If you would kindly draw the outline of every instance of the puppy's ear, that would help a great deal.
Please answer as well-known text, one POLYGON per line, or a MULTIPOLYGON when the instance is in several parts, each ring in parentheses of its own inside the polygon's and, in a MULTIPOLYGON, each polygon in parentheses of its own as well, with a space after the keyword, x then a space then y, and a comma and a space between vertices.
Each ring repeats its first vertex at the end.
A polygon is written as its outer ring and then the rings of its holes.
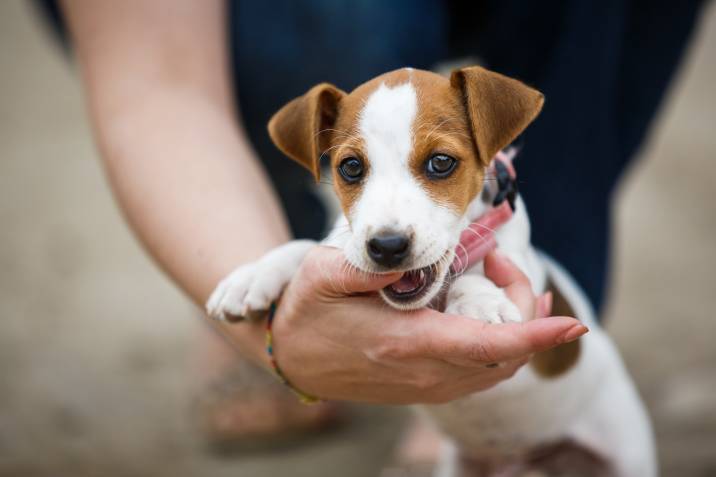
POLYGON ((536 117, 542 108, 544 97, 541 93, 519 81, 485 69, 475 66, 453 71, 450 78, 451 86, 458 89, 464 100, 474 139, 481 160, 486 166, 498 151, 511 143, 536 117))
POLYGON ((337 118, 339 103, 346 93, 327 83, 322 83, 312 88, 304 95, 294 99, 278 111, 270 120, 268 126, 269 135, 276 146, 285 154, 312 172, 316 180, 320 180, 320 158, 322 154, 329 146, 330 132, 325 130, 332 128, 337 118))

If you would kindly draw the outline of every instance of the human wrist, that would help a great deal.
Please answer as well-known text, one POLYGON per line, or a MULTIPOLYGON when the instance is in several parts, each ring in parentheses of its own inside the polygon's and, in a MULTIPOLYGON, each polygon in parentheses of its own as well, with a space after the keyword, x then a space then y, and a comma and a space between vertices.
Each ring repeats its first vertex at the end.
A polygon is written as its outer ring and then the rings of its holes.
POLYGON ((210 323, 228 342, 241 357, 246 359, 268 372, 272 372, 271 362, 266 352, 265 343, 265 326, 264 322, 245 321, 241 323, 232 323, 218 322, 210 318, 210 323))
POLYGON ((307 404, 314 404, 320 402, 320 399, 296 387, 287 377, 278 362, 275 351, 275 343, 273 331, 273 325, 276 314, 277 306, 277 302, 272 302, 266 318, 266 337, 265 341, 266 347, 266 353, 269 359, 270 365, 275 376, 296 395, 300 402, 307 404))

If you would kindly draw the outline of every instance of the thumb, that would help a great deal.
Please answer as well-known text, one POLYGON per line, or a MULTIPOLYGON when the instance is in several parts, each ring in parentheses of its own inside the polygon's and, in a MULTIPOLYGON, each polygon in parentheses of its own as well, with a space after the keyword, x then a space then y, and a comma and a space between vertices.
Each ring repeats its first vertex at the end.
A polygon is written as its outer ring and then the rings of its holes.
POLYGON ((517 306, 525 319, 532 319, 535 315, 535 299, 529 279, 510 259, 497 250, 493 250, 485 259, 484 263, 485 275, 499 287, 503 289, 512 302, 517 306))
POLYGON ((484 261, 485 275, 500 288, 507 288, 512 286, 529 287, 529 280, 525 274, 506 256, 496 248, 486 256, 484 261))
POLYGON ((308 272, 315 275, 320 287, 339 296, 371 292, 379 290, 398 280, 403 273, 398 272, 378 274, 363 271, 348 262, 341 249, 319 245, 307 257, 306 262, 309 267, 308 272))

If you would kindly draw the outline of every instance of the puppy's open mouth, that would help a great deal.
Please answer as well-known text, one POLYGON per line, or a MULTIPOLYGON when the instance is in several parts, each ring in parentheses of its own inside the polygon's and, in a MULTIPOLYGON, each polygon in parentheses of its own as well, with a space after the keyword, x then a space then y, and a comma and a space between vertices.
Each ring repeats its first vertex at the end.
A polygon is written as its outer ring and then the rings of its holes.
POLYGON ((398 281, 384 288, 383 290, 387 297, 396 302, 401 303, 405 303, 414 301, 422 297, 435 281, 437 277, 436 272, 436 267, 432 265, 426 267, 405 272, 398 281))

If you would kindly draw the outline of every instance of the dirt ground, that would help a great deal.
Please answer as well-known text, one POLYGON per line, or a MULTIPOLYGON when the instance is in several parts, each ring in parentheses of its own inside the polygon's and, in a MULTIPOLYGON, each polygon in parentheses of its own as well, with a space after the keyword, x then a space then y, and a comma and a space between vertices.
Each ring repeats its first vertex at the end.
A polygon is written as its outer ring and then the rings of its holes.
MULTIPOLYGON (((192 344, 201 324, 197 312, 152 265, 127 230, 111 198, 93 148, 76 74, 31 13, 29 2, 7 0, 0 3, 0 476, 270 476, 376 476, 389 457, 404 416, 400 410, 371 407, 357 407, 355 423, 344 430, 273 451, 248 452, 229 458, 209 454, 190 423, 192 344)), ((615 200, 616 248, 608 327, 618 343, 655 420, 663 476, 716 476, 716 276, 716 7, 705 13, 691 50, 639 162, 623 180, 615 200)))

